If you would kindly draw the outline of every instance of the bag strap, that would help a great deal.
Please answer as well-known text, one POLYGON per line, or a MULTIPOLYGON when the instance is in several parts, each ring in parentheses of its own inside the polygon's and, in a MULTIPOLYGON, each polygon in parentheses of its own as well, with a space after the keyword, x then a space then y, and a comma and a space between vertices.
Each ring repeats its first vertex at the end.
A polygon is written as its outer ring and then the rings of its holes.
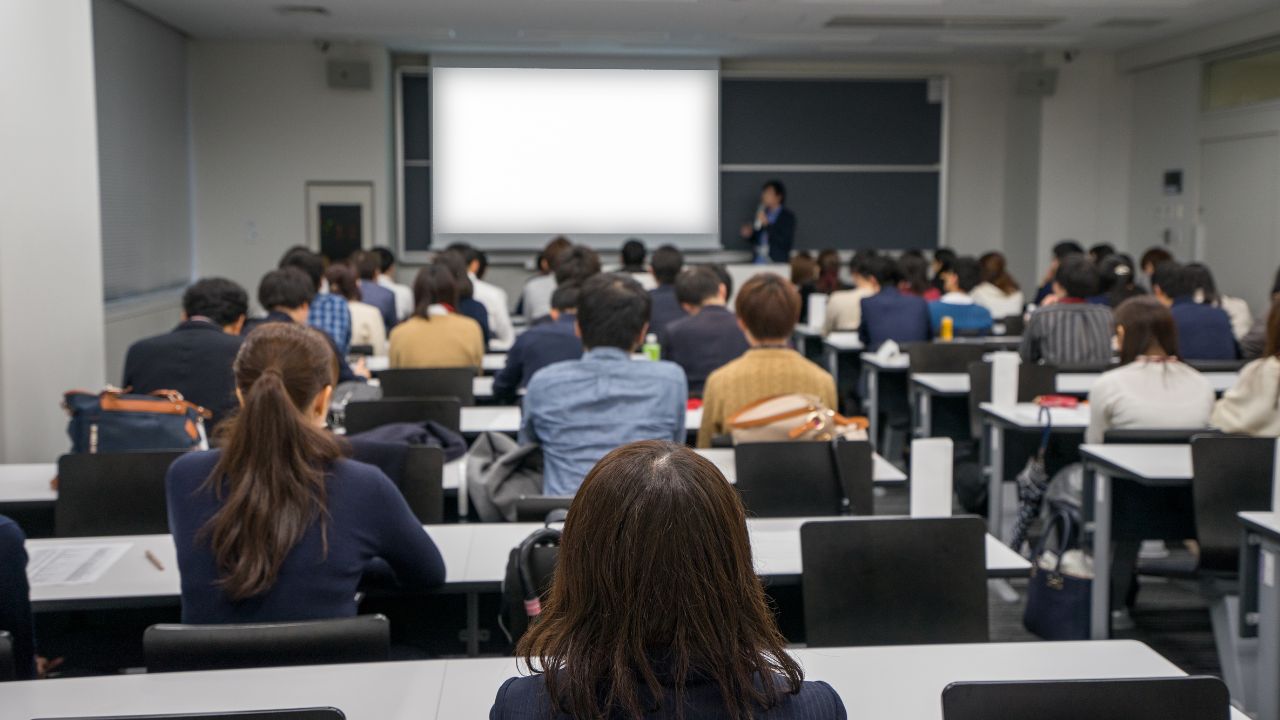
POLYGON ((726 420, 726 424, 736 429, 750 429, 767 426, 780 421, 819 412, 822 408, 811 404, 765 417, 751 420, 739 420, 742 416, 754 410, 759 406, 777 398, 779 396, 772 396, 748 405, 732 415, 726 420))
POLYGON ((1058 539, 1057 558, 1053 572, 1061 575, 1061 567, 1066 553, 1073 543, 1071 538, 1075 537, 1076 528, 1074 520, 1070 513, 1063 510, 1059 510, 1053 514, 1036 546, 1032 559, 1033 567, 1039 567, 1039 560, 1044 554, 1047 542, 1052 535, 1055 528, 1059 529, 1058 539))
POLYGON ((1047 452, 1048 447, 1052 431, 1052 419, 1050 409, 1045 406, 1040 406, 1038 413, 1038 421, 1042 426, 1041 437, 1037 452, 1037 459, 1042 462, 1047 452))

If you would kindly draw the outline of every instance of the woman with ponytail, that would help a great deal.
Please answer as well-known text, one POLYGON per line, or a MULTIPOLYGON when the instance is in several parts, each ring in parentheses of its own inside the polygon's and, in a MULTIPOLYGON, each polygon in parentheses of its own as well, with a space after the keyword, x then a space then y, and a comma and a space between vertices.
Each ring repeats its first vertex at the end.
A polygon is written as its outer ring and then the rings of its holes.
POLYGON ((390 565, 402 587, 423 590, 443 583, 445 572, 442 557, 393 484, 379 469, 343 457, 344 446, 323 427, 337 373, 333 352, 317 331, 295 324, 269 323, 249 333, 233 365, 240 411, 223 425, 221 449, 185 455, 173 463, 166 478, 170 528, 176 544, 182 591, 183 622, 199 624, 323 619, 356 615, 356 589, 365 571, 379 559, 390 565))

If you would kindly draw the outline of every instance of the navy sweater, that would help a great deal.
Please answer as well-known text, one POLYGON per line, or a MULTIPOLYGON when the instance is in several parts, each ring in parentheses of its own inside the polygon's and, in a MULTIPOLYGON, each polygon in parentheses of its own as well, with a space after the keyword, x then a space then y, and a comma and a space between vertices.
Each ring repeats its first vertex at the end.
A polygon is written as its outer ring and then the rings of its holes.
POLYGON ((16 675, 18 679, 31 679, 35 677, 33 625, 26 571, 28 557, 25 548, 25 535, 19 526, 10 518, 0 515, 0 630, 11 633, 15 654, 16 675))
POLYGON ((183 622, 203 624, 310 620, 354 616, 357 612, 355 593, 364 573, 386 562, 405 589, 427 589, 444 583, 445 569, 442 557, 392 482, 378 468, 351 460, 337 460, 326 476, 328 553, 323 551, 320 520, 314 521, 283 562, 274 586, 262 595, 233 602, 216 585, 219 575, 208 538, 199 532, 222 505, 211 488, 202 487, 221 455, 219 450, 186 454, 172 464, 166 478, 170 530, 174 537, 181 580, 183 622))

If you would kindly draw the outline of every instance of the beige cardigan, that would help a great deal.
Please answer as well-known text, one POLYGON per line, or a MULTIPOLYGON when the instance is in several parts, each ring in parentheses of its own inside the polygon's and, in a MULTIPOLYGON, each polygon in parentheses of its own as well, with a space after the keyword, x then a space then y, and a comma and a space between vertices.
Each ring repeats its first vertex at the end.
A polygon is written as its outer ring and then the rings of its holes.
POLYGON ((1255 436, 1280 437, 1280 358, 1268 357, 1251 362, 1243 368, 1235 386, 1226 392, 1216 404, 1212 416, 1212 424, 1227 433, 1242 433, 1255 436))
POLYGON ((454 313, 444 315, 434 315, 428 319, 418 316, 413 316, 393 329, 390 336, 389 360, 391 368, 422 368, 481 367, 484 353, 484 340, 480 325, 474 319, 454 313))

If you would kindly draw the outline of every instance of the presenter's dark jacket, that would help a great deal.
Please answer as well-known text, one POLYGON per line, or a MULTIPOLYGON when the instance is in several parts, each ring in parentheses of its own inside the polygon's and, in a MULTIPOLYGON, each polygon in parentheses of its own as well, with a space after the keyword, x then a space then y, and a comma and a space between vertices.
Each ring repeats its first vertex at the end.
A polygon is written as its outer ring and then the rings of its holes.
MULTIPOLYGON (((568 715, 552 714, 542 675, 510 678, 500 688, 490 714, 490 720, 567 720, 568 715)), ((825 682, 805 681, 797 695, 783 695, 778 705, 768 712, 758 711, 755 717, 773 720, 845 720, 847 714, 839 695, 825 682)), ((698 682, 696 676, 686 685, 683 717, 707 720, 732 717, 727 712, 720 691, 713 681, 698 682)), ((662 719, 681 717, 674 710, 675 694, 674 688, 665 686, 661 712, 646 714, 645 718, 662 719)), ((616 714, 609 717, 622 717, 616 714)))
POLYGON ((220 575, 208 536, 200 532, 223 504, 214 489, 206 483, 218 461, 221 450, 185 454, 172 464, 166 477, 169 524, 175 542, 180 575, 183 623, 207 624, 313 620, 354 616, 357 612, 356 593, 364 574, 385 575, 388 565, 400 587, 419 591, 441 585, 445 579, 445 566, 440 553, 391 480, 377 467, 342 458, 327 468, 324 531, 317 517, 284 559, 274 586, 263 594, 234 602, 216 585, 220 575))
MULTIPOLYGON (((321 332, 331 348, 337 360, 339 375, 338 379, 339 383, 348 381, 365 382, 363 378, 354 374, 346 360, 331 337, 326 333, 321 332)), ((272 322, 281 322, 290 323, 294 322, 290 316, 282 312, 271 311, 264 318, 251 320, 245 323, 241 333, 242 337, 247 335, 255 328, 262 324, 272 322)))
POLYGON ((188 320, 181 323, 171 332, 137 341, 127 350, 122 387, 132 388, 132 392, 144 394, 159 390, 177 390, 187 400, 211 411, 213 416, 210 428, 220 422, 237 404, 232 366, 242 341, 241 337, 227 334, 213 322, 202 320, 188 320))
POLYGON ((707 377, 715 370, 742 355, 748 348, 748 344, 734 314, 724 306, 710 305, 704 307, 695 315, 671 322, 666 329, 662 345, 663 358, 678 363, 685 371, 691 397, 701 397, 707 377))
POLYGON ((924 299, 918 296, 902 294, 896 287, 884 287, 877 294, 861 299, 861 320, 858 333, 863 344, 870 352, 875 352, 886 340, 893 340, 900 345, 909 342, 929 341, 932 337, 932 324, 928 305, 924 299))
POLYGON ((670 323, 688 316, 676 297, 674 285, 662 285, 649 292, 651 300, 651 312, 649 328, 648 332, 656 334, 661 342, 667 327, 670 323))
POLYGON ((785 206, 780 209, 773 223, 764 226, 759 230, 754 231, 749 241, 753 249, 760 244, 760 234, 768 232, 769 258, 773 263, 788 263, 793 248, 797 222, 795 213, 785 206))
POLYGON ((24 544, 26 539, 20 527, 10 518, 0 515, 0 630, 10 633, 12 637, 16 675, 17 680, 35 679, 33 624, 26 570, 28 559, 24 544))
POLYGON ((1170 310, 1178 330, 1179 359, 1188 360, 1234 360, 1239 358, 1239 347, 1232 331, 1229 317, 1223 309, 1196 302, 1189 296, 1175 299, 1170 310))
POLYGON ((546 322, 536 324, 516 337, 515 342, 507 354, 505 366, 495 377, 493 391, 495 398, 501 401, 515 400, 519 389, 524 388, 537 371, 556 362, 579 359, 583 353, 583 347, 575 332, 576 314, 563 312, 557 320, 551 320, 549 315, 546 322))

